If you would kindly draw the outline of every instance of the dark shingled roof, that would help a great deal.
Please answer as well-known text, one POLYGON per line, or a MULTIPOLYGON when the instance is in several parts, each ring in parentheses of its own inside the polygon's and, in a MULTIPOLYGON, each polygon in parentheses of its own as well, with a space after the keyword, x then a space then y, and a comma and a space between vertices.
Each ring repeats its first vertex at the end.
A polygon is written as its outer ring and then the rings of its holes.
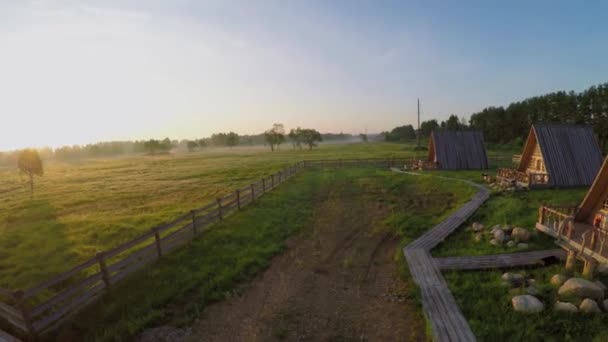
POLYGON ((488 160, 482 132, 474 130, 468 130, 466 131, 433 131, 431 135, 431 140, 429 144, 429 157, 432 162, 433 152, 438 163, 438 167, 442 169, 488 169, 488 160))
MULTIPOLYGON (((551 124, 534 124, 532 129, 536 136, 544 161, 549 178, 550 184, 554 186, 584 186, 592 184, 602 164, 602 154, 594 135, 592 127, 579 125, 551 124)), ((522 155, 522 163, 524 158, 522 155)))

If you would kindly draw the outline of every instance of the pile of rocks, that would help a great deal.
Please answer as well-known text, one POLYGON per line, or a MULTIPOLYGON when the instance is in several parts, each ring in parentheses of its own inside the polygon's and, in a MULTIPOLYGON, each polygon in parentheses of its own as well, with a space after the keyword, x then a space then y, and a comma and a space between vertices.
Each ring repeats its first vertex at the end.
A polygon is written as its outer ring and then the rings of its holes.
POLYGON ((489 184, 489 187, 497 191, 502 192, 514 192, 521 189, 514 184, 515 183, 502 182, 496 181, 496 182, 489 184))
POLYGON ((484 235, 486 235, 491 245, 498 246, 505 246, 509 248, 527 249, 528 245, 527 243, 531 237, 531 233, 526 229, 518 227, 512 227, 508 225, 494 225, 490 231, 485 231, 485 226, 478 222, 474 222, 470 228, 474 235, 474 239, 476 242, 480 242, 484 240, 484 235))
MULTIPOLYGON (((553 311, 568 312, 595 313, 601 313, 602 309, 608 312, 608 299, 604 299, 605 292, 607 288, 601 281, 592 281, 581 278, 569 278, 562 274, 555 274, 550 281, 551 285, 558 289, 558 298, 553 307, 553 311)), ((520 294, 512 297, 512 305, 514 310, 518 312, 529 313, 534 313, 544 311, 544 304, 537 298, 538 292, 534 286, 535 282, 534 279, 526 279, 523 275, 515 273, 505 273, 502 277, 503 283, 513 288, 519 287, 524 289, 525 294, 520 294)))

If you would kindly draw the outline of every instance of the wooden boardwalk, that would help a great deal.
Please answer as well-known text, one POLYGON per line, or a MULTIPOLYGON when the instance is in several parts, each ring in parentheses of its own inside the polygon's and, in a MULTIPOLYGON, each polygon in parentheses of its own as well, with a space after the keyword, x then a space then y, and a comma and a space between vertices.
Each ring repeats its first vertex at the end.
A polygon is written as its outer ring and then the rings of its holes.
MULTIPOLYGON (((462 207, 442 222, 405 247, 403 251, 413 279, 421 290, 421 299, 424 311, 430 323, 434 341, 477 341, 466 319, 461 312, 441 273, 437 263, 430 254, 430 250, 440 243, 463 223, 488 199, 490 194, 489 190, 478 184, 466 180, 447 178, 453 180, 461 181, 479 189, 478 193, 462 207)), ((392 171, 416 175, 420 174, 401 171, 394 169, 392 171)))
POLYGON ((531 265, 543 264, 544 260, 552 258, 565 259, 566 252, 561 249, 553 249, 549 250, 526 252, 506 254, 475 256, 452 257, 436 258, 434 260, 438 269, 442 271, 449 270, 471 270, 495 268, 504 268, 531 265))

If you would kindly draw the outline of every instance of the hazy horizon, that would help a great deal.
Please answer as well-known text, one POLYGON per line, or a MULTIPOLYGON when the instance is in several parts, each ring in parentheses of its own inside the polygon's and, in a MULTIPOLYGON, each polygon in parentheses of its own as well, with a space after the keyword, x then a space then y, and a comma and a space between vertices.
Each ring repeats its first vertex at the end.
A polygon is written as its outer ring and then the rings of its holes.
POLYGON ((484 1, 459 2, 273 1, 135 1, 99 0, 9 1, 0 1, 0 89, 1 99, 0 151, 25 147, 58 146, 122 140, 142 140, 152 138, 192 139, 230 130, 242 134, 259 134, 278 121, 287 127, 311 127, 323 132, 379 132, 416 121, 416 98, 421 98, 422 118, 444 120, 452 113, 462 117, 491 105, 500 105, 556 90, 579 90, 606 80, 602 70, 607 70, 604 15, 608 6, 602 2, 577 3, 546 1, 490 4, 484 1))

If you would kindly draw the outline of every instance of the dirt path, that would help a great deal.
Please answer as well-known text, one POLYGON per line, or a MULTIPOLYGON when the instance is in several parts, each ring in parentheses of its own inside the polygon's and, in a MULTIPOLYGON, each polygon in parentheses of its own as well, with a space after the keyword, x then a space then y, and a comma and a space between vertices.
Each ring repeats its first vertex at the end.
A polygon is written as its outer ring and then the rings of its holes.
POLYGON ((386 215, 387 210, 383 205, 357 195, 345 193, 332 193, 325 197, 316 213, 313 226, 310 230, 289 240, 286 251, 274 259, 270 267, 253 281, 241 289, 241 295, 207 307, 186 337, 175 338, 195 341, 279 341, 402 341, 425 340, 424 324, 413 300, 407 297, 407 284, 399 277, 397 257, 399 242, 390 232, 374 230, 377 222, 386 215))

